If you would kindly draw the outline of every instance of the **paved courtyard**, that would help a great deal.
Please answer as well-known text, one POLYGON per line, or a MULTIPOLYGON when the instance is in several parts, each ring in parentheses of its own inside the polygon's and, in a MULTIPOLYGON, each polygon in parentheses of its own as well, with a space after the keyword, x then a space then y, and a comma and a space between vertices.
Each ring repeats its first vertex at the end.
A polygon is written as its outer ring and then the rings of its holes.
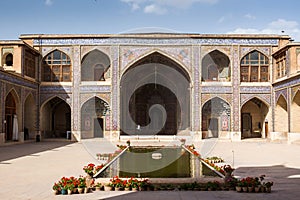
MULTIPOLYGON (((300 144, 287 144, 283 142, 270 142, 261 140, 245 140, 241 142, 215 141, 209 140, 196 143, 197 150, 206 156, 221 156, 227 162, 237 168, 234 174, 241 177, 250 176, 256 176, 265 174, 269 180, 274 181, 273 191, 269 194, 253 193, 249 194, 245 193, 239 193, 232 191, 217 191, 213 192, 193 191, 164 191, 142 192, 95 192, 86 194, 68 195, 53 195, 52 190, 52 184, 63 176, 75 176, 84 175, 82 167, 90 162, 97 163, 95 152, 112 152, 116 149, 114 145, 100 140, 87 140, 82 142, 74 143, 66 141, 52 141, 32 142, 21 144, 0 146, 0 195, 1 199, 83 199, 140 199, 144 200, 151 199, 177 200, 182 199, 233 199, 237 200, 250 199, 290 199, 299 199, 300 193, 300 144)), ((150 145, 150 142, 131 142, 134 144, 150 145)))

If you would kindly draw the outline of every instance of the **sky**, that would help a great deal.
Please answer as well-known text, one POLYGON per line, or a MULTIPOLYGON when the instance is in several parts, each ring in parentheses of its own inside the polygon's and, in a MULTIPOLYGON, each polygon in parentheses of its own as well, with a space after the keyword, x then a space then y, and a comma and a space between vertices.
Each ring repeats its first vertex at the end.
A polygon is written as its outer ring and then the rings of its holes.
POLYGON ((113 34, 139 32, 163 32, 213 34, 242 33, 285 34, 290 35, 295 41, 300 41, 300 1, 294 0, 182 0, 8 0, 0 0, 0 7, 1 26, 0 31, 0 40, 17 40, 21 34, 113 34))

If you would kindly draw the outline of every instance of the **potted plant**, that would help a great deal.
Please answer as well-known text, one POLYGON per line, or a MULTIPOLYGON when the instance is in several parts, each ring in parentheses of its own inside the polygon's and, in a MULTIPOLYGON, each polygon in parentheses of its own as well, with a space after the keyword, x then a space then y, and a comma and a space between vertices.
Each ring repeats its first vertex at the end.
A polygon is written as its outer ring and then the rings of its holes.
POLYGON ((95 185, 95 189, 96 191, 100 191, 102 186, 103 185, 99 182, 98 181, 95 185))
POLYGON ((113 189, 113 185, 110 183, 106 183, 104 186, 104 191, 112 191, 113 189))
POLYGON ((241 181, 242 180, 237 180, 236 189, 237 192, 242 192, 242 188, 243 184, 241 181))
POLYGON ((140 181, 139 181, 138 185, 140 190, 143 191, 147 190, 148 184, 149 186, 148 179, 144 179, 140 181))
POLYGON ((67 186, 68 182, 69 179, 65 177, 62 177, 59 182, 59 185, 61 189, 61 193, 62 195, 66 195, 67 193, 67 188, 68 190, 67 186))
POLYGON ((132 191, 138 191, 139 189, 139 181, 136 179, 132 178, 128 181, 130 181, 130 186, 131 184, 132 191))
POLYGON ((88 165, 83 167, 83 170, 86 172, 84 173, 88 173, 86 174, 91 177, 91 179, 94 173, 94 169, 95 165, 91 163, 89 164, 88 165))
POLYGON ((118 191, 119 191, 123 189, 124 187, 124 181, 117 176, 114 176, 116 177, 112 177, 114 178, 110 180, 111 182, 111 183, 117 192, 118 191))
POLYGON ((86 181, 85 177, 81 176, 80 176, 78 180, 79 180, 78 189, 78 193, 81 194, 84 192, 84 188, 86 188, 86 181))
POLYGON ((123 181, 124 189, 126 191, 130 191, 131 189, 131 185, 129 181, 128 180, 124 180, 126 181, 123 181))
POLYGON ((67 191, 68 195, 71 195, 73 191, 74 187, 74 186, 72 182, 70 182, 68 183, 66 189, 67 187, 67 191))
POLYGON ((265 192, 266 192, 270 193, 271 191, 271 186, 273 186, 273 182, 270 181, 268 182, 263 183, 263 185, 265 188, 265 192))
POLYGON ((61 192, 61 188, 59 184, 60 183, 54 183, 54 185, 52 187, 53 191, 55 195, 59 194, 61 192))

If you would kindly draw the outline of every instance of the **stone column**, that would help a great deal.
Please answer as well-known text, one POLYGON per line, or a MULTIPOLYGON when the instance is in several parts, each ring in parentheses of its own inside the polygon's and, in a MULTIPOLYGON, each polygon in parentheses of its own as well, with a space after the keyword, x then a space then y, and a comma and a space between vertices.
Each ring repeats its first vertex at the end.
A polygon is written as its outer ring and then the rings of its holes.
POLYGON ((233 46, 233 72, 232 76, 233 78, 232 82, 233 88, 232 107, 232 113, 231 115, 233 116, 232 121, 232 125, 231 140, 236 141, 242 140, 241 139, 241 126, 240 121, 241 117, 240 115, 241 111, 240 104, 240 94, 239 90, 240 82, 240 75, 239 56, 239 46, 233 46))
POLYGON ((112 140, 117 139, 119 138, 120 132, 120 109, 119 111, 120 105, 120 90, 119 65, 119 46, 112 46, 111 50, 112 66, 112 73, 111 78, 112 76, 111 97, 111 109, 112 127, 111 138, 112 140))
POLYGON ((80 127, 81 129, 80 119, 81 115, 80 114, 80 94, 81 68, 81 51, 80 46, 74 46, 73 49, 73 81, 72 94, 71 119, 72 123, 71 124, 72 135, 78 140, 81 140, 81 134, 80 127))
POLYGON ((200 66, 199 62, 200 56, 200 46, 193 46, 192 67, 194 78, 192 83, 191 81, 191 86, 192 84, 193 88, 191 88, 191 98, 190 96, 191 102, 191 106, 190 110, 192 110, 192 119, 190 120, 192 124, 191 125, 191 130, 194 132, 196 141, 197 140, 201 140, 202 139, 200 119, 201 119, 201 115, 200 94, 200 78, 201 76, 199 68, 200 66))
POLYGON ((4 101, 4 85, 1 81, 0 84, 0 104, 1 108, 0 117, 0 144, 4 143, 5 141, 5 133, 4 124, 5 126, 4 121, 5 119, 4 114, 5 110, 4 103, 5 99, 4 101))

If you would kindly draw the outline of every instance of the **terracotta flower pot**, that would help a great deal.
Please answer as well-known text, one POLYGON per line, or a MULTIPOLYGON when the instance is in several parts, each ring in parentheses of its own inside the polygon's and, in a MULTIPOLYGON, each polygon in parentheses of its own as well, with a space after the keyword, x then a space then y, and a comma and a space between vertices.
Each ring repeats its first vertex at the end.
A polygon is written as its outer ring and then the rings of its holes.
POLYGON ((248 192, 248 187, 242 187, 243 192, 248 192))
POLYGON ((53 190, 53 194, 56 195, 60 194, 59 193, 59 191, 57 190, 53 190))
POLYGON ((254 189, 254 190, 256 193, 260 192, 260 186, 256 186, 254 189))
POLYGON ((269 193, 271 192, 271 187, 266 187, 265 190, 268 194, 269 193))
POLYGON ((78 193, 81 194, 84 192, 84 188, 78 188, 78 193))
POLYGON ((104 191, 112 191, 112 187, 110 186, 104 186, 104 191))
POLYGON ((236 186, 236 191, 238 192, 242 192, 242 187, 238 186, 236 186))
POLYGON ((248 192, 250 193, 254 191, 254 187, 250 186, 252 187, 248 187, 248 192))

